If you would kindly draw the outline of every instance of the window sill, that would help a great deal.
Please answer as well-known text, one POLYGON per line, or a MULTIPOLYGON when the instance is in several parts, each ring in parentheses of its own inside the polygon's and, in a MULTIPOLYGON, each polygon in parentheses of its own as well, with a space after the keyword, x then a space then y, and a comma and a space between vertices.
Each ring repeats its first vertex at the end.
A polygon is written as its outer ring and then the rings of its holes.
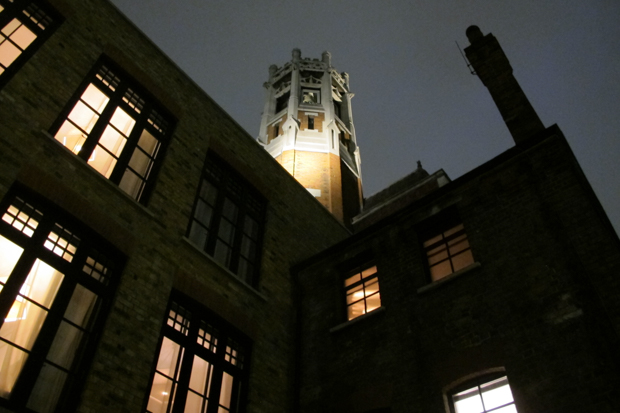
POLYGON ((334 333, 346 328, 352 325, 356 324, 373 316, 384 312, 386 307, 382 306, 368 313, 347 321, 336 326, 331 328, 329 331, 330 333, 334 333))
POLYGON ((203 251, 199 248, 190 240, 186 237, 182 237, 182 240, 194 250, 207 259, 211 263, 216 266, 244 288, 249 291, 256 296, 266 302, 268 301, 266 296, 265 296, 253 287, 248 284, 241 279, 235 274, 215 260, 210 255, 203 251))
POLYGON ((418 289, 417 292, 419 295, 428 291, 433 290, 448 282, 465 274, 470 272, 475 269, 481 267, 481 265, 479 262, 475 262, 470 265, 464 268, 445 277, 433 282, 418 289))
POLYGON ((55 148, 66 157, 71 159, 75 162, 82 165, 92 175, 103 181, 107 185, 112 188, 119 194, 129 201, 132 205, 148 215, 153 219, 156 215, 145 206, 137 201, 116 185, 93 168, 84 160, 73 153, 54 138, 51 134, 44 130, 40 130, 40 133, 45 137, 47 141, 51 141, 51 146, 55 148))

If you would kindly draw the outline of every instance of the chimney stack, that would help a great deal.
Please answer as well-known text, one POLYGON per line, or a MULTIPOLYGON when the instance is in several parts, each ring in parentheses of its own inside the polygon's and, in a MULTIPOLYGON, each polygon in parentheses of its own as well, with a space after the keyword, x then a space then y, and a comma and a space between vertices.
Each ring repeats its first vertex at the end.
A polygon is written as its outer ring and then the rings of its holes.
POLYGON ((516 144, 523 142, 545 129, 543 124, 528 100, 512 73, 512 68, 496 38, 491 34, 483 35, 480 29, 476 26, 471 26, 465 31, 471 45, 465 49, 465 53, 474 70, 483 83, 488 89, 502 116, 516 144))

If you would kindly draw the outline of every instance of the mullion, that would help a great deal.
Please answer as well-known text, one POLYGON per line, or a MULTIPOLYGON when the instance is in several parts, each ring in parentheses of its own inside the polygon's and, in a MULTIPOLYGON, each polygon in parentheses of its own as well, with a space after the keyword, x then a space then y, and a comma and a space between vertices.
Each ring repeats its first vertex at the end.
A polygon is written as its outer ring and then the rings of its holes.
MULTIPOLYGON (((78 155, 82 159, 87 162, 96 148, 102 135, 110 121, 118 104, 117 105, 118 99, 117 93, 119 89, 124 88, 120 84, 116 91, 113 94, 105 93, 110 99, 101 113, 98 119, 88 135, 78 155)), ((80 99, 86 89, 91 82, 89 82, 81 91, 80 95, 71 108, 71 110, 80 99)), ((66 119, 69 119, 68 113, 66 119)), ((110 91, 106 88, 106 92, 110 91)))
POLYGON ((221 221, 225 219, 223 215, 223 207, 228 194, 228 190, 227 186, 228 180, 228 176, 226 176, 221 179, 219 187, 217 185, 218 192, 214 208, 208 237, 205 251, 212 256, 214 255, 216 245, 219 238, 219 229, 221 221))
POLYGON ((194 309, 188 308, 193 317, 190 321, 188 330, 185 339, 186 343, 180 343, 184 349, 180 369, 179 377, 177 385, 179 391, 175 393, 173 413, 181 413, 185 408, 187 396, 193 363, 193 359, 195 356, 195 343, 200 326, 200 318, 195 316, 195 312, 194 309))
MULTIPOLYGON (((126 110, 121 106, 126 106, 132 110, 127 114, 136 122, 133 127, 131 133, 126 138, 127 140, 120 155, 117 159, 117 161, 113 171, 109 178, 111 182, 119 183, 129 165, 129 161, 130 161, 144 128, 144 124, 146 121, 143 115, 144 111, 139 114, 133 110, 129 105, 119 105, 120 109, 126 110), (137 118, 133 117, 137 114, 137 118)), ((121 95, 121 102, 125 103, 122 99, 121 95)))

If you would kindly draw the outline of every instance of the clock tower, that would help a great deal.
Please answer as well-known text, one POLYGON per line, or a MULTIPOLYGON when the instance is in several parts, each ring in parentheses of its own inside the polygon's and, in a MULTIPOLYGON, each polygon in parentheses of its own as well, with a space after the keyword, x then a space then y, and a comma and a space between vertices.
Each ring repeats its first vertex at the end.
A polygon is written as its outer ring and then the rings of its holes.
POLYGON ((258 140, 273 157, 340 221, 347 224, 360 212, 362 201, 362 191, 359 149, 357 145, 351 107, 352 94, 350 90, 348 73, 339 73, 331 64, 330 52, 324 52, 321 59, 302 58, 300 49, 293 49, 292 60, 280 67, 273 65, 269 68, 269 80, 265 83, 266 95, 258 140))

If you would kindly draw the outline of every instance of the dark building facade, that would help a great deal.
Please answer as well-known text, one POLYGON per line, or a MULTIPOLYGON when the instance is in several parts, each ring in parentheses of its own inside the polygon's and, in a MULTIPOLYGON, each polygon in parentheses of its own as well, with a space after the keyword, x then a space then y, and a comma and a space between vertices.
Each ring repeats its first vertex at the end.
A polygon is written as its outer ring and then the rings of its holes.
POLYGON ((366 200, 364 211, 354 219, 356 233, 295 268, 302 302, 299 314, 300 358, 299 412, 334 411, 361 412, 575 412, 618 411, 620 405, 614 396, 618 383, 618 274, 620 259, 618 239, 557 125, 545 129, 513 76, 511 67, 496 39, 473 26, 467 32, 471 45, 465 51, 475 71, 490 91, 517 145, 450 183, 442 170, 430 175, 420 167, 414 173, 366 200))
POLYGON ((467 56, 499 106, 516 141, 516 146, 453 182, 441 171, 429 174, 421 168, 365 202, 364 210, 345 226, 106 0, 0 0, 0 412, 338 412, 465 411, 478 403, 488 411, 617 412, 613 390, 618 386, 617 334, 620 317, 617 274, 620 267, 619 242, 558 127, 543 128, 512 76, 510 67, 494 37, 472 31, 467 56))

